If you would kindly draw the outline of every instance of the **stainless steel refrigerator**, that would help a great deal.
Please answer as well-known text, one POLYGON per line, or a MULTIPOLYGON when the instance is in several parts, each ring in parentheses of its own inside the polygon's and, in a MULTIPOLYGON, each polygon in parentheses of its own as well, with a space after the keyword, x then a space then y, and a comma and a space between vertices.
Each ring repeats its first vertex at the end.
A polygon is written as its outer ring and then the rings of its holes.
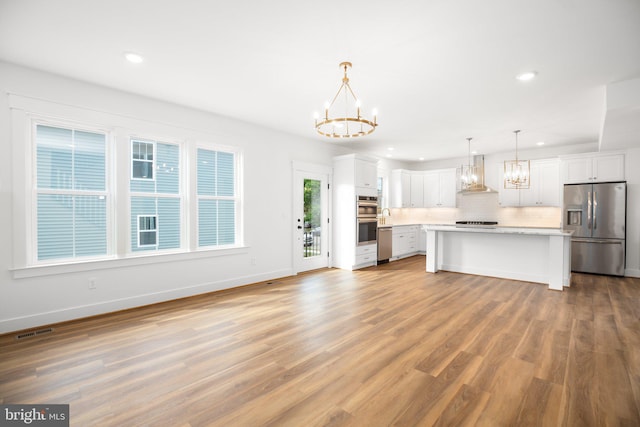
POLYGON ((579 184, 564 185, 564 198, 563 225, 564 229, 573 231, 571 247, 571 271, 624 276, 625 264, 626 212, 626 182, 615 182, 613 183, 579 184))

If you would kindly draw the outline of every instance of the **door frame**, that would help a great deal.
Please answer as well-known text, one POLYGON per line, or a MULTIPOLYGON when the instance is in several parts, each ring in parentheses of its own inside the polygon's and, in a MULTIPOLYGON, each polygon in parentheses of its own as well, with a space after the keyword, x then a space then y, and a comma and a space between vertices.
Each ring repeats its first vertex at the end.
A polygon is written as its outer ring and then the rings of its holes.
POLYGON ((297 214, 296 197, 296 191, 300 191, 296 187, 296 179, 298 173, 303 173, 326 175, 328 187, 327 192, 327 214, 328 222, 326 230, 327 248, 329 255, 327 259, 327 267, 332 268, 333 251, 332 244, 332 226, 333 222, 332 215, 332 196, 333 186, 332 182, 333 174, 333 168, 330 166, 296 161, 292 161, 292 175, 291 179, 292 213, 291 217, 292 231, 292 237, 291 241, 292 247, 292 270, 294 275, 297 275, 299 266, 297 262, 297 234, 295 230, 296 225, 295 220, 297 214))

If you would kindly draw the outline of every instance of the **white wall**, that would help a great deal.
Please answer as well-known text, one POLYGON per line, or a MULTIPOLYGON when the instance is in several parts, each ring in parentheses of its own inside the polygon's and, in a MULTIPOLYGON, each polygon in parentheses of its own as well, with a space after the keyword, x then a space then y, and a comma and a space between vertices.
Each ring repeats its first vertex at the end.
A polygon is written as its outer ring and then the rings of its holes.
MULTIPOLYGON (((3 243, 0 247, 0 333, 22 329, 66 320, 290 275, 293 271, 292 248, 293 233, 292 204, 292 160, 330 166, 332 157, 345 152, 329 144, 311 139, 304 139, 239 121, 175 105, 0 62, 0 216, 0 237, 3 243), (244 156, 244 224, 246 248, 222 257, 210 252, 164 257, 160 263, 123 260, 95 265, 86 271, 67 272, 52 269, 56 274, 32 274, 27 270, 15 271, 14 247, 21 247, 22 234, 13 233, 15 225, 24 220, 13 216, 25 195, 21 189, 14 191, 14 172, 19 177, 23 169, 12 161, 13 153, 23 151, 12 142, 12 125, 15 121, 9 107, 9 94, 16 94, 38 108, 42 106, 63 115, 70 111, 86 111, 85 117, 111 121, 114 128, 123 127, 197 140, 205 140, 241 148, 244 156), (90 278, 96 280, 97 288, 89 291, 88 282, 90 278)), ((82 120, 84 117, 60 117, 71 120, 82 120)))

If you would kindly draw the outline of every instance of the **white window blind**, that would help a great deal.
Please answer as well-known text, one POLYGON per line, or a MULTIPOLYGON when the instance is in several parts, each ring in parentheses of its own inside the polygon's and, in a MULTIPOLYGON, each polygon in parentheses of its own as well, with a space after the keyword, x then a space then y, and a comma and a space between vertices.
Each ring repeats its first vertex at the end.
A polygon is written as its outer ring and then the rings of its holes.
POLYGON ((37 216, 36 227, 37 261, 101 256, 107 254, 107 225, 106 152, 106 134, 80 130, 40 125, 36 125, 36 171, 35 200, 37 216))
POLYGON ((198 148, 197 153, 197 183, 198 205, 198 247, 235 245, 237 240, 236 216, 237 212, 236 161, 235 153, 198 148))
POLYGON ((180 186, 180 145, 134 139, 131 141, 132 163, 132 177, 130 181, 131 199, 131 250, 135 252, 171 249, 177 249, 181 248, 182 198, 180 186), (153 232, 156 241, 151 245, 150 230, 141 230, 139 220, 141 218, 155 218, 154 223, 156 228, 153 232), (144 166, 137 168, 135 163, 140 161, 144 166))

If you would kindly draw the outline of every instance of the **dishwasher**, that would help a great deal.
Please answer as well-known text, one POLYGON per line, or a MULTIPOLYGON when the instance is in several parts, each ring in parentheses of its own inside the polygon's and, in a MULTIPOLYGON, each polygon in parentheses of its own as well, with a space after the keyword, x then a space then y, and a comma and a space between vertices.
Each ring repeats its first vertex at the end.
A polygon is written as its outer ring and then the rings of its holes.
POLYGON ((392 227, 379 227, 378 230, 378 249, 377 264, 388 262, 392 255, 392 227))

